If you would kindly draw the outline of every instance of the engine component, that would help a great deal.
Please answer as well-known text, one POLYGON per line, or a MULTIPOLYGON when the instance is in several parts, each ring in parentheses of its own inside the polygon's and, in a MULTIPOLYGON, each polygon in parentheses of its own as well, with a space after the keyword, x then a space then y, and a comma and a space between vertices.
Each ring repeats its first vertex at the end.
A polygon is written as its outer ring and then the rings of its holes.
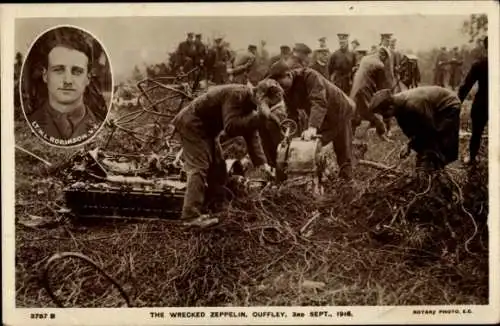
POLYGON ((292 137, 295 133, 297 129, 296 123, 292 120, 286 119, 281 124, 282 130, 284 137, 277 150, 277 156, 276 177, 279 182, 296 177, 309 176, 317 180, 320 180, 325 168, 324 160, 321 155, 321 142, 318 138, 308 141, 305 140, 300 137, 292 137))
MULTIPOLYGON (((175 170, 168 164, 161 165, 168 170, 160 177, 153 177, 151 171, 157 169, 156 165, 149 164, 144 168, 139 169, 137 175, 116 174, 117 167, 123 167, 125 163, 117 163, 106 157, 99 149, 95 149, 73 159, 73 166, 71 176, 68 180, 69 184, 64 191, 67 206, 76 216, 86 218, 96 218, 151 217, 169 219, 179 219, 181 211, 186 187, 186 178, 182 169, 175 170)), ((226 160, 226 168, 229 176, 243 175, 243 168, 239 160, 226 160)), ((157 157, 160 162, 175 160, 178 156, 169 154, 164 157, 157 157)))

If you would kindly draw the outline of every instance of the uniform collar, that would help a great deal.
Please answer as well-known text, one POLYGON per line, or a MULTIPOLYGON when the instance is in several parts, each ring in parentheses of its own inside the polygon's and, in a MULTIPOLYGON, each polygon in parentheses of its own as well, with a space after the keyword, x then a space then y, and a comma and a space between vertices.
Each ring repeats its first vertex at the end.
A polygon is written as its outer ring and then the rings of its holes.
POLYGON ((48 101, 46 103, 46 112, 48 112, 51 117, 56 120, 63 119, 63 118, 67 119, 71 122, 73 126, 76 126, 80 124, 85 117, 88 111, 85 105, 83 104, 77 107, 77 108, 70 112, 64 113, 62 113, 56 110, 50 105, 48 101))

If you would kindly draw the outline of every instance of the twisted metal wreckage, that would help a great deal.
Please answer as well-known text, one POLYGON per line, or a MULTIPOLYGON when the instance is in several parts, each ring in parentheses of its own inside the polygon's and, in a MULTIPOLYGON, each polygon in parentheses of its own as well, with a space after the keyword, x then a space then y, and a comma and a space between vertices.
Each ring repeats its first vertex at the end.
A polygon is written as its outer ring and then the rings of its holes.
MULTIPOLYGON (((186 176, 182 167, 182 150, 179 143, 173 139, 173 129, 169 122, 182 107, 200 93, 200 76, 195 69, 182 76, 174 77, 147 78, 137 83, 140 94, 137 102, 141 108, 109 120, 106 125, 109 133, 104 141, 104 146, 79 151, 63 164, 63 168, 59 169, 66 185, 64 190, 67 207, 76 218, 145 218, 150 217, 175 220, 180 216, 186 185, 186 176), (132 150, 115 152, 109 149, 116 138, 123 144, 126 137, 132 141, 132 150), (187 78, 190 82, 182 82, 182 78, 187 78)), ((319 139, 308 141, 293 136, 298 128, 294 121, 285 119, 281 124, 283 139, 278 147, 277 156, 276 178, 273 182, 280 183, 292 177, 302 177, 309 178, 317 191, 325 168, 325 163, 320 154, 321 147, 319 139)), ((228 187, 234 186, 246 188, 265 184, 270 181, 246 176, 247 168, 244 158, 228 157, 225 163, 230 180, 228 187)), ((226 140, 221 144, 224 152, 236 142, 237 138, 226 140)))

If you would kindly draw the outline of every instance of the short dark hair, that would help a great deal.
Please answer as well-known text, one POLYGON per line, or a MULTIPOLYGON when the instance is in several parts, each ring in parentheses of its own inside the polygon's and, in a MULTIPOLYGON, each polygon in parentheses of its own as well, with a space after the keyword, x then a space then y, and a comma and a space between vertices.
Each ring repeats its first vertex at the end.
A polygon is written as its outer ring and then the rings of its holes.
POLYGON ((43 58, 41 62, 45 68, 48 68, 48 56, 52 49, 59 46, 78 51, 83 53, 87 56, 88 60, 87 68, 89 73, 91 73, 93 60, 93 53, 92 46, 83 33, 79 29, 68 27, 59 27, 46 33, 41 37, 40 42, 43 48, 42 51, 43 58))

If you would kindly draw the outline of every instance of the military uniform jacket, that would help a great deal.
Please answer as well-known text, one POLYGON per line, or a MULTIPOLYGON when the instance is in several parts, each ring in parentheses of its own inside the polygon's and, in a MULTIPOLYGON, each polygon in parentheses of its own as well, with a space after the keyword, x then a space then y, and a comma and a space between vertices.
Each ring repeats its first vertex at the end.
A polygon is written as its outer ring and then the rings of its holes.
POLYGON ((319 73, 312 69, 308 68, 292 70, 293 82, 291 89, 285 93, 285 103, 290 117, 296 121, 298 120, 298 110, 303 109, 309 117, 308 126, 316 128, 321 133, 331 139, 334 135, 329 133, 334 133, 339 119, 345 119, 351 116, 354 110, 354 104, 345 93, 329 81, 319 73))
POLYGON ((196 133, 199 137, 216 138, 223 130, 228 138, 241 136, 245 139, 248 152, 252 161, 255 166, 265 163, 266 159, 263 151, 258 132, 258 128, 263 120, 257 112, 257 107, 252 98, 252 93, 251 89, 244 85, 229 84, 225 85, 215 86, 206 93, 198 97, 178 113, 172 122, 176 129, 181 130, 185 130, 196 133))
POLYGON ((257 62, 256 60, 256 56, 249 52, 244 52, 246 53, 241 53, 237 54, 234 60, 233 67, 233 75, 237 75, 250 72, 253 68, 255 68, 257 62))
POLYGON ((391 85, 386 73, 385 66, 379 58, 377 54, 369 55, 361 59, 359 66, 354 76, 350 96, 353 99, 361 94, 371 96, 377 91, 383 89, 390 88, 391 85))
POLYGON ((435 70, 446 70, 446 65, 448 64, 447 60, 447 55, 448 54, 440 52, 442 53, 439 53, 436 59, 435 70))
POLYGON ((352 70, 356 62, 355 56, 353 52, 347 50, 345 51, 339 49, 334 52, 330 57, 328 64, 328 73, 331 77, 334 73, 336 75, 333 79, 337 79, 350 78, 351 76, 352 70))
POLYGON ((483 58, 475 62, 466 76, 463 83, 460 87, 458 93, 459 99, 463 102, 469 92, 476 82, 478 82, 478 90, 475 96, 474 101, 474 106, 482 106, 484 110, 488 111, 488 57, 483 57, 483 58))
POLYGON ((229 50, 224 47, 220 47, 214 46, 210 51, 210 55, 212 63, 216 66, 225 66, 231 59, 231 54, 229 50))
POLYGON ((178 51, 179 59, 183 62, 186 58, 190 58, 194 60, 196 56, 196 46, 194 42, 190 43, 188 41, 184 41, 179 44, 178 51))
POLYGON ((460 102, 456 94, 452 91, 442 87, 436 86, 424 86, 404 91, 394 95, 395 111, 395 116, 401 129, 411 140, 411 145, 417 152, 441 143, 452 144, 451 148, 441 147, 440 149, 445 156, 448 163, 456 159, 457 149, 459 122, 454 120, 459 120, 460 102), (450 126, 455 127, 450 130, 450 126))
POLYGON ((58 140, 67 140, 79 137, 86 136, 83 140, 92 135, 102 122, 95 115, 88 107, 84 105, 74 110, 73 112, 65 114, 59 112, 53 109, 47 101, 43 106, 31 114, 28 118, 32 125, 37 131, 40 134, 49 141, 51 137, 58 140))

